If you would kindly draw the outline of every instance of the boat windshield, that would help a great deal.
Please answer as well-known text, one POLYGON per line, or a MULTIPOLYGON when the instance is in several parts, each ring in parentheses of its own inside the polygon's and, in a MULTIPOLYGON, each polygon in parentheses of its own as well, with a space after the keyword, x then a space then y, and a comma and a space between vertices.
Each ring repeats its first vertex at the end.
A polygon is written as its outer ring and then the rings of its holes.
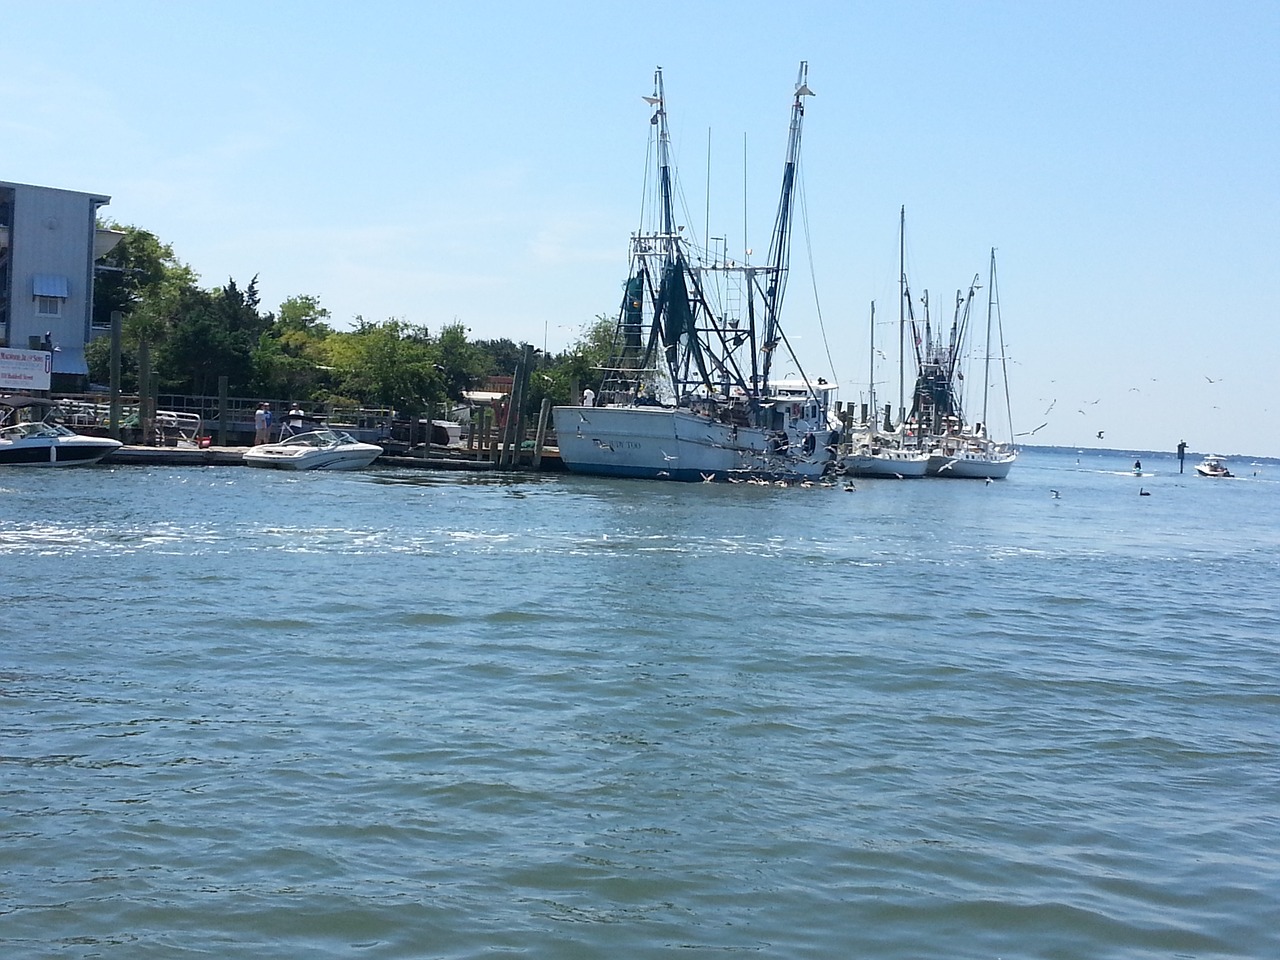
POLYGON ((40 438, 53 438, 75 436, 72 431, 60 425, 49 422, 23 422, 0 428, 0 434, 4 439, 13 440, 40 438))
POLYGON ((279 445, 292 447, 296 446, 325 447, 358 442, 346 432, 329 429, 324 429, 297 435, 281 441, 279 445))

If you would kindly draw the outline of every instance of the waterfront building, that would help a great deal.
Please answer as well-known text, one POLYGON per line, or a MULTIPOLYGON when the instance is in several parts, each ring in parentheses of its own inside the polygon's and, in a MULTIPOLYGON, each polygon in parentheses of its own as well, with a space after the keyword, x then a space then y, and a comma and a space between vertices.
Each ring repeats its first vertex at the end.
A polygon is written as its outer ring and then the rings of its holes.
POLYGON ((110 196, 0 181, 0 347, 52 352, 52 388, 56 391, 77 392, 86 388, 88 371, 83 348, 95 336, 108 332, 93 326, 94 261, 111 250, 124 234, 97 228, 97 211, 110 202, 110 196))

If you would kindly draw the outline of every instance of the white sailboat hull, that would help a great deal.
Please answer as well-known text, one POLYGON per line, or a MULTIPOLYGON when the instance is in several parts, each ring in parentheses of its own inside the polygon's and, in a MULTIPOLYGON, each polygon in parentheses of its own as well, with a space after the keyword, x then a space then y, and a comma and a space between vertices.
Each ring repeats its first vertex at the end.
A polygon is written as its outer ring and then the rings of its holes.
POLYGON ((952 454, 936 453, 930 456, 928 462, 927 475, 933 477, 968 479, 1003 479, 1007 477, 1016 458, 1016 453, 1008 452, 990 452, 958 451, 952 454))
POLYGON ((880 478, 899 479, 925 477, 929 459, 928 453, 918 450, 903 449, 876 441, 864 439, 855 441, 850 452, 843 455, 840 462, 844 473, 849 476, 864 478, 880 478))
POLYGON ((730 425, 684 409, 655 406, 621 407, 587 407, 565 406, 552 409, 561 459, 571 472, 595 475, 697 482, 751 477, 769 479, 815 478, 821 476, 832 458, 826 431, 810 431, 795 435, 781 450, 775 435, 760 428, 730 425))

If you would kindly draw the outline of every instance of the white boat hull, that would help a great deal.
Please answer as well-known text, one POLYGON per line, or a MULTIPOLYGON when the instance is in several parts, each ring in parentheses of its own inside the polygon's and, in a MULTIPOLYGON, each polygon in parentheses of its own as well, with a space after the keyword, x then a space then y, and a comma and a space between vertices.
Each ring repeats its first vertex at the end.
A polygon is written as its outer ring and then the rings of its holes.
POLYGON ((1011 453, 997 454, 977 453, 969 451, 961 451, 954 454, 934 454, 929 457, 927 475, 933 477, 968 479, 1003 479, 1007 477, 1016 459, 1016 454, 1011 453))
POLYGON ((14 440, 0 440, 0 465, 58 467, 86 465, 98 462, 121 446, 120 442, 107 438, 73 435, 54 437, 37 437, 14 440))
POLYGON ((563 407, 552 409, 561 459, 569 471, 592 475, 685 481, 725 481, 736 478, 797 479, 820 477, 832 459, 827 431, 806 432, 780 450, 775 435, 760 428, 729 425, 687 410, 657 406, 619 407, 563 407))
POLYGON ((877 453, 870 452, 847 454, 840 460, 844 473, 849 476, 864 478, 880 478, 901 479, 925 477, 930 457, 926 454, 916 454, 905 451, 884 449, 877 453))
POLYGON ((250 466, 299 471, 304 470, 357 470, 368 466, 383 453, 382 448, 371 444, 358 443, 341 448, 309 450, 301 453, 295 452, 297 448, 290 449, 275 445, 265 445, 252 448, 243 455, 244 462, 250 466))

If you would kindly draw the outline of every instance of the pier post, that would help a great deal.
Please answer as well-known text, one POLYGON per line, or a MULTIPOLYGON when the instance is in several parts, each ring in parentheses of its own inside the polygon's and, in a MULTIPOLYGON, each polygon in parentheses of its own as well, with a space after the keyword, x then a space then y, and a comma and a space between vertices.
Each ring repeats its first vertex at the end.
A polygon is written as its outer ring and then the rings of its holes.
POLYGON ((547 431, 547 425, 551 408, 551 401, 550 397, 544 397, 541 404, 534 447, 532 454, 531 468, 535 471, 539 470, 547 431))
POLYGON ((511 465, 516 468, 520 467, 523 457, 523 444, 527 430, 525 410, 533 366, 533 355, 534 349, 531 344, 525 344, 517 388, 519 393, 519 404, 517 408, 517 418, 513 453, 511 461, 511 465))
POLYGON ((112 439, 120 440, 121 400, 121 369, 122 311, 111 311, 109 378, 110 376, 109 427, 109 434, 112 439))
POLYGON ((227 375, 220 375, 218 379, 218 418, 219 422, 218 445, 222 447, 227 446, 229 410, 228 405, 229 379, 227 375))
POLYGON ((139 343, 139 369, 138 373, 139 383, 139 398, 138 421, 141 434, 140 443, 146 446, 152 446, 154 440, 152 428, 151 403, 151 370, 150 347, 148 340, 144 339, 139 343))

